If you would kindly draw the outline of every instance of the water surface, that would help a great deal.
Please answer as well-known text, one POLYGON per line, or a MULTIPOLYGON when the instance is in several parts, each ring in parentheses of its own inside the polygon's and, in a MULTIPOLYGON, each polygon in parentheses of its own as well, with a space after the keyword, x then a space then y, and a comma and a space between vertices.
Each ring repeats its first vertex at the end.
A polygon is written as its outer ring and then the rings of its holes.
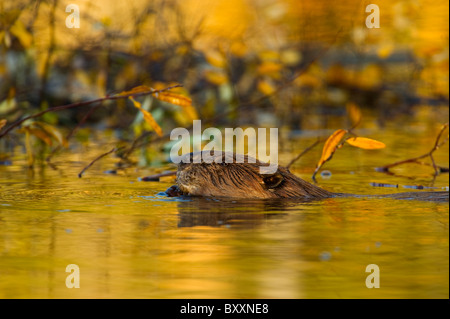
MULTIPOLYGON (((80 180, 76 174, 103 150, 97 144, 83 149, 68 151, 54 158, 55 169, 45 165, 36 167, 33 173, 27 169, 25 156, 18 150, 10 166, 0 166, 0 298, 449 298, 449 204, 403 200, 340 198, 304 203, 292 201, 243 201, 168 198, 158 194, 174 182, 139 182, 139 178, 157 171, 149 168, 130 168, 117 174, 104 174, 106 170, 112 169, 117 159, 107 158, 95 164, 80 180), (374 263, 380 267, 380 289, 367 289, 365 267, 374 263), (65 284, 68 264, 77 264, 80 270, 80 289, 68 289, 65 284)), ((345 147, 324 168, 330 170, 331 176, 318 178, 319 185, 333 191, 376 194, 410 190, 403 186, 420 185, 440 188, 448 186, 448 174, 442 174, 433 182, 428 168, 413 166, 399 167, 392 176, 376 172, 373 167, 427 152, 440 125, 416 125, 409 123, 410 131, 398 125, 365 132, 386 143, 388 147, 382 151, 371 152, 345 147), (398 184, 400 188, 373 188, 371 182, 398 184)), ((292 167, 293 172, 309 181, 320 152, 317 148, 292 167)), ((301 134, 292 142, 297 152, 287 143, 279 161, 285 163, 315 139, 301 134)), ((448 165, 448 146, 436 153, 437 164, 448 165)))

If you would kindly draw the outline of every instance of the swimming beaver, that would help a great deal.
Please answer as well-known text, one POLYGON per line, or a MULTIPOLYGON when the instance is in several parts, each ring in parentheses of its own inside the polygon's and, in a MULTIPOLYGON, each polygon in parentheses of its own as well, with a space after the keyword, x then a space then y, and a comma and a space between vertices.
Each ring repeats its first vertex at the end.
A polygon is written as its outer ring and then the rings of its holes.
POLYGON ((190 153, 183 156, 185 160, 178 164, 177 179, 177 184, 165 191, 170 197, 185 195, 196 196, 256 199, 285 198, 295 198, 305 200, 311 200, 335 197, 362 197, 411 199, 448 202, 450 193, 446 191, 430 192, 409 192, 381 195, 359 195, 330 192, 303 180, 289 172, 287 168, 279 166, 277 171, 272 174, 260 174, 260 167, 269 165, 248 156, 227 152, 217 152, 213 155, 208 151, 190 153), (202 160, 205 154, 215 160, 211 163, 207 163, 202 160))

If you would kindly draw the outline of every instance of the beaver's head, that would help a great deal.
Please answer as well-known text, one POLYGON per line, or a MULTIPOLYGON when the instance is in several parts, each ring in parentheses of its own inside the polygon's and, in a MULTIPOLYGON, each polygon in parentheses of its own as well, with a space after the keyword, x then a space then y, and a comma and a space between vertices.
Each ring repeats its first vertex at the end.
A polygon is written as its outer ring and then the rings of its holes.
POLYGON ((309 199, 330 197, 332 194, 297 177, 290 173, 288 169, 280 166, 274 174, 261 174, 259 168, 270 165, 247 156, 226 152, 215 152, 214 156, 211 151, 205 151, 201 152, 196 152, 185 155, 182 162, 178 164, 177 179, 178 188, 184 195, 241 198, 298 198, 309 199), (209 156, 209 159, 205 161, 205 156, 209 156))

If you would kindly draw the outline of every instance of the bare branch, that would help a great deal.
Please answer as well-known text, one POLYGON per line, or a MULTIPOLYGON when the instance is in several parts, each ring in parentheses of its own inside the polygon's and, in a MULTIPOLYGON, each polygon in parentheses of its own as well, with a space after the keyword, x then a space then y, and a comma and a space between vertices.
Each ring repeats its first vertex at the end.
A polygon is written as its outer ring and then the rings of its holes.
POLYGON ((122 147, 118 148, 114 147, 114 148, 107 152, 103 154, 102 154, 96 158, 83 169, 78 175, 79 178, 81 178, 85 171, 89 168, 97 161, 106 156, 123 148, 125 147, 122 147))
POLYGON ((156 90, 120 95, 107 96, 102 98, 86 101, 80 102, 54 107, 37 113, 23 118, 13 123, 0 134, 0 138, 1 138, 11 131, 11 130, 20 125, 27 120, 39 117, 49 112, 55 112, 68 109, 75 108, 92 104, 100 103, 109 100, 114 100, 125 99, 129 97, 135 97, 147 95, 151 95, 167 91, 182 86, 181 84, 176 84, 178 85, 171 86, 160 90, 156 90))
POLYGON ((292 159, 286 167, 286 168, 290 169, 288 168, 293 164, 305 154, 312 149, 321 142, 323 141, 319 138, 311 145, 305 149, 298 155, 293 159, 292 159))
POLYGON ((448 172, 448 168, 441 167, 436 164, 433 157, 433 153, 437 150, 448 141, 449 137, 448 135, 441 143, 440 140, 442 135, 449 125, 449 123, 445 123, 442 127, 436 138, 435 142, 431 150, 425 154, 417 157, 407 159, 390 164, 377 168, 377 171, 384 172, 389 172, 389 169, 396 166, 408 163, 416 163, 422 165, 430 165, 420 161, 419 160, 424 158, 429 157, 432 163, 431 167, 433 167, 435 172, 434 176, 436 176, 443 172, 448 172))

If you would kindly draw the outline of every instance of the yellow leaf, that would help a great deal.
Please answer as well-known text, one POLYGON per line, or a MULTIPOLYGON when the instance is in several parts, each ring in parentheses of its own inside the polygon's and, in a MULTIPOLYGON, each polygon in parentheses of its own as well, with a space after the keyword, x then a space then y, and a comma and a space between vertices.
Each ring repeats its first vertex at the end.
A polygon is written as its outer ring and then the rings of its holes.
POLYGON ((280 59, 283 64, 290 66, 294 66, 298 64, 302 59, 302 57, 301 53, 295 50, 290 49, 286 49, 288 50, 283 51, 280 56, 280 59))
POLYGON ((263 63, 259 65, 257 70, 260 75, 267 75, 277 77, 279 76, 279 72, 282 68, 283 66, 279 63, 271 61, 264 61, 263 63))
POLYGON ((144 117, 144 119, 153 129, 158 135, 159 136, 163 136, 163 133, 161 128, 150 113, 142 108, 140 103, 132 98, 133 97, 129 97, 129 98, 133 103, 135 107, 139 109, 142 113, 144 117))
POLYGON ((328 70, 325 75, 325 80, 330 84, 345 84, 349 82, 352 77, 352 75, 351 70, 345 69, 342 65, 338 63, 339 64, 333 64, 328 70))
POLYGON ((357 73, 353 80, 353 84, 359 88, 363 89, 372 90, 379 88, 383 85, 383 72, 380 66, 376 64, 368 64, 365 68, 357 73))
MULTIPOLYGON (((152 82, 152 89, 157 90, 163 90, 167 88, 168 87, 175 86, 179 84, 178 82, 161 82, 155 81, 157 82, 152 82)), ((179 93, 185 91, 185 88, 181 87, 175 87, 170 91, 173 92, 179 93)))
POLYGON ((224 68, 226 65, 226 60, 222 53, 216 50, 207 50, 209 51, 205 52, 205 57, 208 63, 213 66, 220 68, 224 68))
POLYGON ((192 100, 189 98, 185 96, 179 94, 168 92, 162 92, 154 95, 156 99, 166 102, 184 107, 192 105, 192 100))
POLYGON ((325 162, 331 159, 334 153, 338 147, 340 142, 345 134, 349 131, 346 130, 341 129, 337 130, 331 135, 327 139, 323 148, 321 157, 312 176, 313 180, 315 180, 315 175, 325 162))
POLYGON ((195 120, 199 119, 199 117, 196 109, 191 105, 189 106, 184 107, 184 110, 186 114, 191 120, 195 120))
POLYGON ((16 20, 16 21, 12 27, 10 28, 10 32, 17 37, 24 48, 28 48, 31 46, 33 38, 31 34, 20 20, 16 20))
POLYGON ((7 48, 10 48, 11 46, 11 38, 10 33, 5 31, 4 36, 4 43, 7 48))
POLYGON ((381 149, 386 147, 387 146, 383 143, 372 139, 361 137, 354 137, 346 140, 347 143, 355 147, 371 150, 376 149, 381 149))
POLYGON ((0 130, 6 125, 7 121, 6 119, 1 119, 0 122, 0 130))
POLYGON ((322 84, 321 80, 317 77, 313 75, 307 74, 309 73, 304 73, 296 78, 294 81, 295 84, 301 87, 319 88, 322 84))
POLYGON ((188 97, 180 94, 169 92, 162 92, 154 94, 154 97, 159 100, 176 105, 183 107, 184 110, 187 116, 192 120, 198 119, 198 115, 196 110, 192 105, 192 100, 188 97))
POLYGON ((230 47, 230 52, 234 55, 238 57, 242 57, 246 54, 248 50, 246 45, 242 42, 233 42, 230 47))
POLYGON ((47 145, 52 146, 52 144, 53 144, 50 136, 44 131, 38 128, 26 127, 24 127, 25 131, 29 134, 31 134, 45 142, 47 145))
POLYGON ((190 50, 190 46, 186 45, 181 45, 177 47, 176 51, 176 55, 186 55, 190 50))
POLYGON ((100 19, 100 20, 103 25, 103 26, 107 27, 111 26, 112 22, 112 19, 110 17, 106 16, 104 16, 104 17, 100 19))
POLYGON ((54 139, 61 145, 65 147, 69 146, 67 141, 60 131, 55 127, 46 123, 42 122, 33 122, 30 126, 31 129, 36 129, 36 128, 41 130, 54 139))
POLYGON ((377 50, 377 54, 381 59, 385 59, 391 55, 395 48, 392 44, 386 44, 382 46, 377 50))
POLYGON ((351 102, 348 102, 346 106, 347 113, 350 119, 353 126, 354 127, 355 127, 360 123, 361 117, 362 117, 360 108, 355 103, 351 102))
POLYGON ((213 84, 218 85, 220 85, 226 83, 228 80, 227 75, 222 72, 217 71, 213 70, 207 70, 204 75, 205 75, 206 80, 213 84))
POLYGON ((279 60, 280 56, 279 52, 274 51, 270 50, 266 50, 266 51, 259 52, 259 54, 258 55, 261 60, 279 60))
POLYGON ((326 141, 322 151, 322 155, 317 165, 317 167, 321 167, 324 163, 330 159, 334 153, 339 143, 343 137, 347 132, 346 130, 340 129, 334 132, 326 141))
POLYGON ((143 85, 135 87, 128 91, 124 91, 118 94, 116 94, 120 96, 127 95, 141 93, 146 92, 150 92, 154 91, 153 89, 147 86, 143 85))
POLYGON ((271 81, 265 80, 261 80, 260 82, 259 80, 257 87, 260 92, 266 95, 270 95, 272 94, 276 91, 276 87, 275 86, 271 81))

